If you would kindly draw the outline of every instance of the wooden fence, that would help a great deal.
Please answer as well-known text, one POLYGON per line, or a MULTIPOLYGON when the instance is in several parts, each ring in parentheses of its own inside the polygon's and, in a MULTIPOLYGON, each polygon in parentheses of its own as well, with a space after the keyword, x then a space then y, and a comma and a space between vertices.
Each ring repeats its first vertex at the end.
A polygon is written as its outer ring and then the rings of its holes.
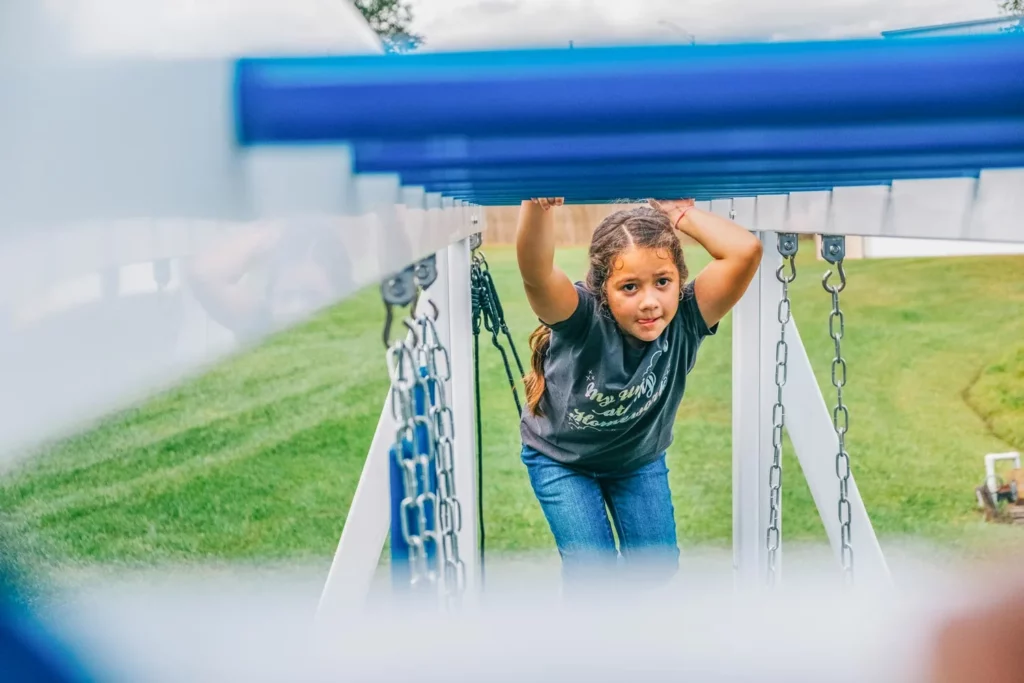
MULTIPOLYGON (((554 208, 554 215, 556 234, 556 244, 560 246, 588 246, 593 232, 599 223, 611 213, 624 208, 631 208, 638 205, 570 205, 554 208)), ((519 206, 487 207, 486 212, 486 229, 484 235, 484 244, 514 244, 519 210, 519 206)))
MULTIPOLYGON (((637 204, 605 204, 601 205, 569 205, 555 208, 556 245, 588 247, 593 232, 597 225, 612 212, 625 208, 633 208, 637 204)), ((484 233, 484 243, 496 245, 514 245, 519 210, 519 206, 486 207, 486 229, 484 233)), ((864 258, 863 238, 852 236, 847 238, 847 260, 864 258)), ((811 244, 802 245, 802 249, 812 247, 820 259, 820 236, 802 235, 801 240, 815 241, 811 244)), ((695 244, 691 239, 683 237, 683 244, 687 246, 695 244)))

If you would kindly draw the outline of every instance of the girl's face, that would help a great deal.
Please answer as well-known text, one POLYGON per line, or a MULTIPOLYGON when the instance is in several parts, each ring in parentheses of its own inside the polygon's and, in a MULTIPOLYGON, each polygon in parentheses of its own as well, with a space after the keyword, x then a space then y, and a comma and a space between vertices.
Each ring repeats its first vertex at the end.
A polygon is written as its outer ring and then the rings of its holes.
POLYGON ((646 342, 655 341, 677 313, 680 297, 681 287, 679 271, 668 251, 630 246, 613 260, 606 283, 606 296, 611 313, 618 324, 627 334, 646 342))

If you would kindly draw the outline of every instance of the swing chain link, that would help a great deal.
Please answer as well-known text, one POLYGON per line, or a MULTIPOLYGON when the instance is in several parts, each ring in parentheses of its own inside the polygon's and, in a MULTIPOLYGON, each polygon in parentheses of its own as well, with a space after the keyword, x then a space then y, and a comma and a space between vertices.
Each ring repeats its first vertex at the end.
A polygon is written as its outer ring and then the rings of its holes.
POLYGON ((782 286, 782 293, 777 311, 780 333, 776 348, 776 365, 775 372, 776 400, 772 410, 773 430, 772 434, 773 460, 769 476, 769 524, 767 532, 767 584, 774 587, 777 580, 777 560, 781 539, 780 522, 781 508, 782 460, 782 445, 785 420, 785 409, 783 401, 783 387, 787 381, 788 365, 788 344, 786 340, 786 327, 791 318, 791 302, 789 296, 789 286, 796 278, 795 256, 798 249, 798 239, 795 233, 778 233, 777 249, 784 260, 776 271, 776 277, 782 286), (786 275, 787 264, 790 271, 786 275))
POLYGON ((409 549, 410 584, 415 588, 424 583, 436 584, 437 572, 429 566, 430 544, 436 544, 436 534, 428 524, 427 504, 436 502, 430 490, 429 468, 433 457, 433 444, 428 439, 425 452, 420 452, 417 427, 427 422, 424 417, 415 414, 415 388, 424 384, 415 363, 418 343, 415 328, 405 319, 409 333, 406 338, 392 342, 387 353, 389 375, 391 380, 391 411, 397 423, 393 452, 402 475, 402 499, 400 503, 400 524, 403 538, 409 549))
POLYGON ((841 344, 845 329, 845 322, 839 295, 846 287, 846 277, 843 265, 845 254, 845 237, 823 235, 821 253, 824 259, 835 266, 840 279, 839 285, 828 284, 833 270, 828 270, 822 280, 823 288, 832 295, 832 310, 829 317, 829 333, 834 342, 835 350, 831 371, 831 381, 836 390, 837 401, 832 413, 833 426, 838 439, 838 448, 836 456, 836 472, 839 483, 838 515, 840 527, 841 554, 840 558, 845 580, 851 584, 853 580, 854 558, 851 533, 852 509, 848 496, 851 471, 849 454, 846 449, 845 437, 849 427, 849 411, 843 400, 843 392, 847 379, 847 364, 842 355, 841 344))
POLYGON ((454 414, 447 401, 445 385, 451 378, 451 358, 436 329, 437 307, 428 299, 433 315, 414 313, 421 291, 433 283, 437 276, 435 259, 429 256, 382 284, 382 293, 389 313, 385 340, 390 332, 392 306, 410 305, 410 315, 401 321, 407 330, 406 337, 389 342, 386 356, 391 388, 391 412, 397 424, 393 452, 401 472, 402 498, 399 506, 401 532, 409 550, 410 583, 414 589, 426 584, 436 587, 440 577, 449 606, 463 594, 465 585, 465 566, 460 557, 457 536, 462 524, 461 506, 455 492, 454 432, 454 414), (421 398, 425 409, 417 410, 417 392, 421 398), (436 475, 437 491, 433 490, 431 474, 436 475))
POLYGON ((437 518, 440 537, 441 568, 444 573, 444 584, 446 596, 450 604, 459 600, 465 589, 465 564, 461 559, 458 542, 458 535, 462 527, 462 508, 456 493, 454 451, 454 414, 447 401, 445 385, 451 378, 451 358, 448 349, 442 344, 433 320, 424 314, 418 320, 421 330, 421 343, 419 347, 419 366, 425 369, 425 378, 429 403, 429 429, 436 459, 435 466, 438 487, 437 500, 437 518))

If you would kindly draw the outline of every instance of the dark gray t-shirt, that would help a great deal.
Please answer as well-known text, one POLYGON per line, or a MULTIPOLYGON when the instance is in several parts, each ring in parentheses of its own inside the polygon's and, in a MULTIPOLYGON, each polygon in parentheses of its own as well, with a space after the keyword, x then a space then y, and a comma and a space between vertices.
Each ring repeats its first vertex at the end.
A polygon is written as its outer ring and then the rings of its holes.
POLYGON ((576 283, 580 303, 570 319, 551 325, 551 342, 544 361, 545 392, 540 402, 541 417, 524 408, 521 429, 523 443, 555 460, 575 468, 600 473, 632 470, 655 461, 671 444, 675 416, 684 393, 687 373, 693 368, 702 339, 717 332, 718 324, 709 329, 697 307, 692 282, 686 284, 678 312, 657 340, 647 343, 625 336, 609 312, 601 310, 597 298, 580 283, 576 283))

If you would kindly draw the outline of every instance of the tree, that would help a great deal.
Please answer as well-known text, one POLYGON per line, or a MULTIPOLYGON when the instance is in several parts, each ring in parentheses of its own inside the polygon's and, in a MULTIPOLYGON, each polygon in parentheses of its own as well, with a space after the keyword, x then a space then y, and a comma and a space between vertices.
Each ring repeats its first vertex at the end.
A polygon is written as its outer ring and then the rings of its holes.
MULTIPOLYGON (((382 39, 388 51, 397 52, 403 52, 410 51, 422 44, 424 38, 411 32, 409 26, 412 20, 412 9, 406 0, 353 0, 355 6, 364 16, 372 28, 382 39)), ((1024 0, 1013 0, 1020 2, 1024 0)))
POLYGON ((1020 14, 1024 14, 1024 0, 1001 0, 999 6, 1002 11, 1013 15, 1020 14))

